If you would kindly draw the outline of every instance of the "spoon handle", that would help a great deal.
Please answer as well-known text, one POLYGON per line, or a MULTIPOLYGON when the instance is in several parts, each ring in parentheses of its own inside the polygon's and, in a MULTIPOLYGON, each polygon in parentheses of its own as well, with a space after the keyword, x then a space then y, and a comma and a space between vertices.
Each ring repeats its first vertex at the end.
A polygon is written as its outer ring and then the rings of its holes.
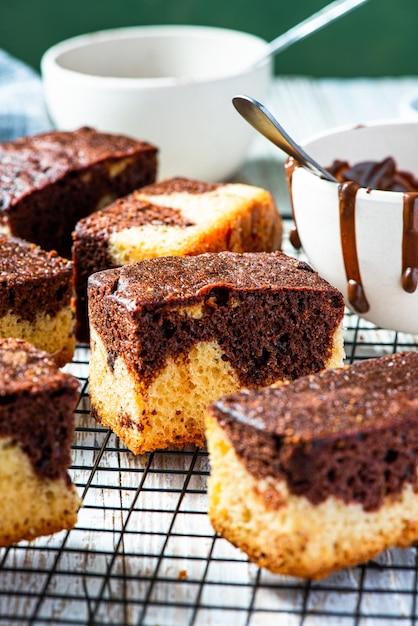
POLYGON ((276 38, 269 43, 267 48, 257 60, 256 64, 271 56, 275 55, 277 52, 282 51, 298 41, 317 31, 336 20, 340 17, 366 2, 368 0, 335 0, 276 38))

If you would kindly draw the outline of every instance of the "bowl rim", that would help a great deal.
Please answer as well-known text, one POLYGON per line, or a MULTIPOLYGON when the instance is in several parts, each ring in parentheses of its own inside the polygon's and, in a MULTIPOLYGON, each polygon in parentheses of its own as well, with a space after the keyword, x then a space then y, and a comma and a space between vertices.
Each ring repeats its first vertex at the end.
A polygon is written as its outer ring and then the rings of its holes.
POLYGON ((418 126, 418 120, 395 117, 391 118, 382 118, 357 122, 358 123, 347 123, 320 130, 307 136, 300 141, 301 146, 305 147, 317 140, 340 134, 343 132, 366 129, 371 127, 388 126, 418 126))
POLYGON ((59 55, 92 44, 120 39, 122 41, 133 37, 137 34, 143 36, 151 37, 156 34, 169 37, 178 36, 188 34, 196 38, 205 33, 214 35, 218 34, 259 42, 260 48, 268 45, 268 41, 255 34, 235 29, 214 26, 179 24, 160 24, 158 25, 150 25, 130 26, 106 29, 76 35, 59 42, 48 48, 42 55, 40 63, 41 73, 43 77, 50 71, 59 72, 66 77, 88 82, 92 81, 98 85, 114 86, 118 88, 135 86, 152 87, 180 86, 184 85, 213 83, 230 79, 236 76, 243 76, 267 66, 272 67, 272 60, 268 58, 257 64, 246 63, 239 69, 208 77, 181 78, 177 77, 121 77, 90 74, 64 67, 58 63, 59 55))

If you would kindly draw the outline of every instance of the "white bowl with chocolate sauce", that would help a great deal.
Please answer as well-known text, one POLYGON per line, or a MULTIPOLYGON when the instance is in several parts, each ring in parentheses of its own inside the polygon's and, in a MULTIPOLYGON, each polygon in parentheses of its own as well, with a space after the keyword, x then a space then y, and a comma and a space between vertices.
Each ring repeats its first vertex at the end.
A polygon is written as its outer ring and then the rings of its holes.
POLYGON ((343 293, 348 307, 360 316, 382 328, 418 335, 418 122, 390 121, 375 122, 337 129, 317 135, 301 144, 321 165, 331 169, 340 182, 326 181, 298 166, 290 159, 285 163, 296 229, 290 236, 295 246, 299 242, 313 267, 325 278, 343 293), (334 165, 335 160, 341 160, 347 164, 334 165))

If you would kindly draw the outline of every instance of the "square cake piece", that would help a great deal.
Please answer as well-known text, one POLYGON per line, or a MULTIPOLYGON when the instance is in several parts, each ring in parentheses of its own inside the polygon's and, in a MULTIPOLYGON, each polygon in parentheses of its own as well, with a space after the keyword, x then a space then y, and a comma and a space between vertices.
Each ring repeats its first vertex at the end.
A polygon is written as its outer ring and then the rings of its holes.
POLYGON ((72 232, 77 221, 101 207, 141 186, 155 181, 157 162, 157 151, 154 146, 128 137, 99 132, 90 128, 82 128, 71 132, 53 131, 23 138, 0 144, 0 227, 5 234, 16 236, 35 243, 47 250, 55 249, 62 256, 69 258, 71 254, 72 232))
POLYGON ((244 391, 219 399, 208 408, 206 416, 207 437, 211 469, 208 486, 209 500, 209 515, 215 530, 247 554, 252 561, 276 573, 309 578, 321 578, 343 568, 359 564, 392 547, 406 547, 418 542, 418 352, 410 352, 366 360, 350 366, 305 377, 272 388, 244 391))
POLYGON ((0 508, 1 512, 0 531, 0 546, 8 546, 24 539, 31 540, 37 537, 73 527, 76 522, 80 501, 75 488, 69 478, 68 471, 71 461, 71 446, 74 430, 74 412, 79 396, 79 383, 74 377, 59 370, 48 354, 19 339, 0 339, 0 508))
POLYGON ((293 378, 329 367, 342 365, 343 354, 341 326, 344 310, 343 296, 308 266, 281 253, 247 253, 219 252, 187 257, 162 257, 96 273, 89 278, 89 306, 91 337, 90 381, 89 388, 92 414, 97 420, 113 429, 134 453, 205 443, 204 409, 214 399, 243 387, 258 387, 293 378))
POLYGON ((0 240, 0 338, 14 337, 24 339, 52 355, 59 367, 72 360, 75 345, 74 326, 73 271, 71 262, 58 256, 55 251, 46 252, 37 246, 17 238, 2 236, 0 240))
POLYGON ((210 184, 183 178, 173 178, 143 188, 78 222, 75 230, 73 251, 76 297, 76 337, 81 342, 87 342, 89 338, 87 306, 87 277, 95 272, 159 256, 195 255, 202 253, 229 250, 237 252, 252 251, 271 251, 280 249, 282 237, 282 222, 271 194, 262 188, 241 184, 210 184))

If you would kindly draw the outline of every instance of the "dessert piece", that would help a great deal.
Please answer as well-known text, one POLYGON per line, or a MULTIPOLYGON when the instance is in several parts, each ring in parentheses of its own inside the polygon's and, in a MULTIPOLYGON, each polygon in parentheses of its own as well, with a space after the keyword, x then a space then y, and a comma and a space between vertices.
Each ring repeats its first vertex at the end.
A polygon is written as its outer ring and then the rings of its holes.
POLYGON ((60 255, 67 257, 71 256, 72 232, 78 220, 138 187, 154 182, 156 173, 156 148, 146 143, 123 136, 101 133, 89 128, 82 128, 71 132, 53 131, 0 144, 0 226, 5 234, 14 235, 35 243, 47 250, 56 249, 60 255))
POLYGON ((250 251, 272 251, 281 248, 282 222, 271 194, 263 189, 243 184, 211 184, 180 178, 173 178, 138 190, 101 211, 91 215, 78 223, 75 230, 73 252, 76 298, 76 336, 79 341, 87 342, 89 338, 87 307, 87 277, 97 271, 159 256, 195 255, 200 253, 230 250, 237 252, 250 251))
POLYGON ((313 578, 320 578, 342 568, 360 563, 393 546, 406 547, 418 540, 418 353, 414 352, 372 359, 261 390, 245 390, 218 400, 208 408, 206 416, 207 437, 211 469, 209 484, 209 516, 216 531, 246 553, 252 561, 277 573, 313 578))
POLYGON ((290 379, 328 367, 342 365, 343 353, 341 330, 344 307, 342 295, 322 279, 307 265, 280 253, 247 253, 219 252, 187 257, 162 257, 96 273, 89 278, 89 307, 91 336, 90 389, 91 414, 99 421, 113 429, 133 452, 140 453, 157 449, 205 443, 204 409, 214 399, 243 387, 259 387, 279 380, 290 379))
POLYGON ((0 526, 0 546, 8 546, 23 539, 31 540, 37 537, 73 527, 76 522, 80 500, 67 472, 70 462, 71 443, 74 429, 74 410, 79 396, 78 381, 71 375, 61 372, 48 354, 20 339, 0 339, 0 508, 2 515, 0 526))
POLYGON ((72 360, 75 346, 74 327, 73 278, 72 262, 62 258, 54 251, 47 252, 35 245, 17 238, 2 236, 0 240, 0 338, 12 337, 24 339, 51 354, 59 367, 72 360))

